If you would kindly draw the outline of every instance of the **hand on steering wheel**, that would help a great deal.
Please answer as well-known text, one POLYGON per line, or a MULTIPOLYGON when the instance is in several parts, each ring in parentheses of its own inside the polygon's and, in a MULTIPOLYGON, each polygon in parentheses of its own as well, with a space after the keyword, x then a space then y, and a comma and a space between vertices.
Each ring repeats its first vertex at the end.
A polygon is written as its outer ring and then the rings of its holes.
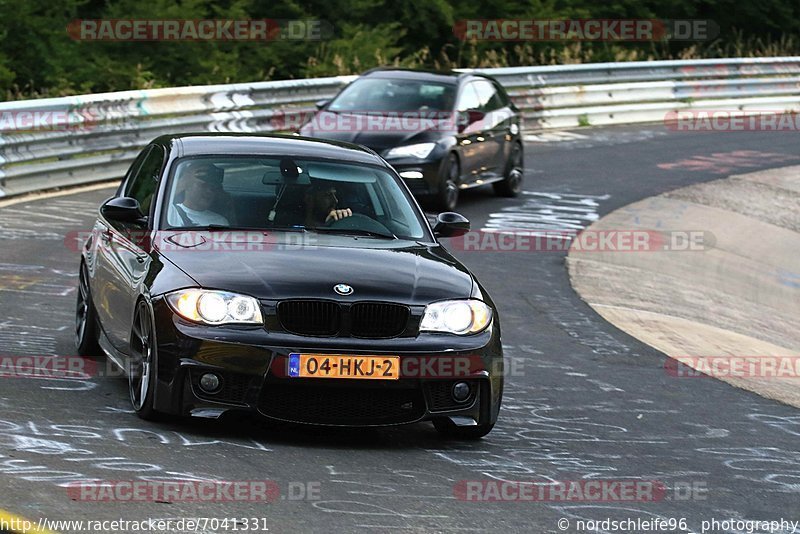
POLYGON ((338 221, 345 218, 353 215, 352 210, 348 208, 346 209, 335 209, 331 210, 325 220, 326 224, 332 221, 338 221))

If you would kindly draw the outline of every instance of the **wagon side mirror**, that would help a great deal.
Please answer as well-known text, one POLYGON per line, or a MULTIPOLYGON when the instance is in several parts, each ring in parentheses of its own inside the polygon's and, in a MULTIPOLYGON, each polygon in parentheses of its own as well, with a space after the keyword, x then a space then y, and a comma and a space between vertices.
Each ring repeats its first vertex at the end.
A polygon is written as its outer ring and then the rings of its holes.
POLYGON ((484 119, 487 115, 483 112, 478 110, 469 110, 465 111, 459 112, 458 117, 458 132, 461 133, 469 126, 484 119))

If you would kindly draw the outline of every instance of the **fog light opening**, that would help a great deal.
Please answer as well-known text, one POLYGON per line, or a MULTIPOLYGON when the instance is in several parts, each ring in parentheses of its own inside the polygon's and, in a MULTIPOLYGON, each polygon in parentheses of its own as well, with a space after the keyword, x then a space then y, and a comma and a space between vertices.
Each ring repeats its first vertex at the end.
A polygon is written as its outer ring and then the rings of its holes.
POLYGON ((220 390, 221 384, 221 380, 219 376, 213 373, 205 373, 200 377, 199 384, 200 388, 206 393, 214 393, 220 390))
POLYGON ((469 383, 465 382, 458 382, 453 385, 452 392, 452 396, 455 401, 460 402, 464 402, 468 400, 471 394, 471 387, 469 383))

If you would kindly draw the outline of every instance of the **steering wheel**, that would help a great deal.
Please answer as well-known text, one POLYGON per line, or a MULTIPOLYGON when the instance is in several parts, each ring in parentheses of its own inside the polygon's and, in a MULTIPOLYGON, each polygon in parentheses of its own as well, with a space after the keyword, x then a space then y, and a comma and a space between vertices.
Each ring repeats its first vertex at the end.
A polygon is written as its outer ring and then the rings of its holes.
POLYGON ((370 231, 378 233, 385 233, 392 234, 391 230, 381 223, 368 216, 358 213, 354 213, 350 216, 338 220, 332 220, 325 224, 326 227, 345 230, 361 230, 370 231))

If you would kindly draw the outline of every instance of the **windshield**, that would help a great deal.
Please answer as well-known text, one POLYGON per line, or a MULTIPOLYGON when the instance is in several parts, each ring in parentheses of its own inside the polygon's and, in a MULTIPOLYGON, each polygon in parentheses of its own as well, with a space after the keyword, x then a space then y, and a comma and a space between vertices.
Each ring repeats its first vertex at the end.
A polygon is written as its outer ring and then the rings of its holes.
POLYGON ((394 176, 382 168, 363 165, 284 157, 280 158, 215 156, 182 159, 174 166, 164 205, 166 228, 231 228, 261 230, 316 231, 331 234, 355 235, 386 239, 424 239, 426 234, 422 217, 394 176))
POLYGON ((361 78, 346 87, 338 97, 330 103, 327 110, 337 112, 345 111, 358 112, 364 112, 387 111, 392 112, 415 111, 451 111, 454 105, 455 91, 455 85, 437 83, 425 81, 376 78, 361 78))

